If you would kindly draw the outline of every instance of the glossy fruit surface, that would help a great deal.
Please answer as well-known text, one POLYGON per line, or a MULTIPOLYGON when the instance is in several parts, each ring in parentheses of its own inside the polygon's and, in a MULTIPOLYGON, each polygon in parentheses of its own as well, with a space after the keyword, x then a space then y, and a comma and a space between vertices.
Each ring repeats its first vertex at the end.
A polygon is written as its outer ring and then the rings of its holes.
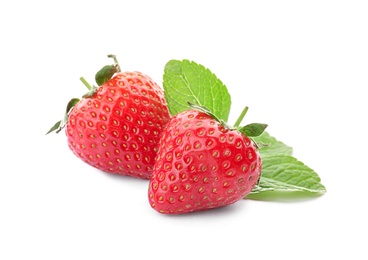
POLYGON ((66 125, 66 132, 69 146, 76 156, 91 165, 106 172, 131 176, 146 179, 150 178, 152 172, 160 135, 170 118, 162 89, 149 77, 139 72, 118 72, 112 78, 97 88, 96 92, 91 95, 80 100, 72 109, 69 114, 69 119, 66 125))
POLYGON ((160 141, 152 177, 150 181, 148 196, 151 207, 160 213, 169 214, 178 214, 221 207, 231 204, 245 197, 253 188, 259 179, 261 171, 261 159, 256 146, 252 140, 238 131, 228 129, 205 113, 195 110, 190 110, 180 113, 173 117, 163 132, 160 141))

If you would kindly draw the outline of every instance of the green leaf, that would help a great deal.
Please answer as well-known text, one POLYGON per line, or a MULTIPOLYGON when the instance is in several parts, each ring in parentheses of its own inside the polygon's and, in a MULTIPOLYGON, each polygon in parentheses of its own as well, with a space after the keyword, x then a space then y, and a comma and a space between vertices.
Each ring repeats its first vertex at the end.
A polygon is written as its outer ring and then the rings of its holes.
POLYGON ((326 190, 322 184, 320 178, 316 172, 292 156, 284 155, 277 155, 273 156, 267 156, 262 159, 262 174, 259 182, 250 194, 249 198, 257 198, 257 194, 268 191, 285 192, 302 192, 319 194, 323 194, 326 190))
POLYGON ((250 124, 249 124, 240 128, 239 131, 249 137, 256 137, 262 134, 266 128, 267 126, 267 124, 256 123, 252 123, 250 124))
POLYGON ((288 146, 282 142, 273 137, 267 132, 265 131, 259 136, 251 138, 258 144, 264 144, 263 146, 259 145, 262 148, 258 148, 260 153, 262 158, 267 157, 265 156, 284 155, 292 155, 292 147, 288 146))
MULTIPOLYGON (((287 194, 292 198, 296 198, 295 193, 306 194, 310 196, 323 194, 326 190, 316 172, 292 156, 292 148, 273 137, 264 131, 267 125, 265 124, 250 124, 243 127, 239 127, 242 120, 248 109, 246 106, 235 125, 238 130, 251 137, 257 144, 262 160, 262 173, 258 183, 247 198, 260 198, 266 193, 271 193, 274 195, 278 193, 287 194)), ((163 85, 165 93, 165 97, 171 114, 174 115, 178 113, 189 109, 188 102, 204 108, 208 109, 207 113, 212 115, 217 120, 227 122, 230 110, 231 103, 231 99, 226 87, 209 69, 192 61, 186 60, 172 60, 166 63, 163 80, 163 85)))
POLYGON ((208 109, 217 117, 227 122, 229 115, 231 103, 231 98, 225 85, 207 68, 192 61, 186 60, 171 60, 165 65, 163 80, 163 86, 165 93, 165 97, 171 114, 174 115, 178 113, 189 109, 188 101, 197 105, 206 107, 208 109))
POLYGON ((258 144, 265 144, 265 147, 260 146, 259 150, 262 160, 262 173, 259 181, 250 194, 245 198, 256 199, 263 199, 270 198, 274 200, 280 198, 284 198, 293 199, 303 197, 309 197, 322 194, 326 191, 325 187, 321 184, 320 178, 316 172, 292 156, 292 148, 273 137, 268 132, 264 132, 259 136, 252 139, 258 144))

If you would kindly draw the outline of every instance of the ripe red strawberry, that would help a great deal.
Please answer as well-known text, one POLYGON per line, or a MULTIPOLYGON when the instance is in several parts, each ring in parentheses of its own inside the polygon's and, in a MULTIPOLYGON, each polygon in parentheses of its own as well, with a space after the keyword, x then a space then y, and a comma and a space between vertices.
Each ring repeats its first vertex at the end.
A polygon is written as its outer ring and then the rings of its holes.
MULTIPOLYGON (((170 118, 163 91, 150 77, 139 72, 109 72, 115 75, 109 80, 102 80, 101 85, 80 100, 76 99, 67 110, 66 128, 67 142, 74 154, 88 164, 108 173, 127 175, 139 178, 148 179, 151 175, 157 150, 157 146, 161 132, 170 118)), ((62 128, 60 121, 50 131, 62 128)))
MULTIPOLYGON (((150 181, 148 194, 151 207, 160 213, 169 214, 178 214, 221 207, 231 204, 245 197, 253 188, 259 179, 261 171, 261 159, 255 144, 249 137, 237 130, 231 130, 207 114, 196 110, 189 110, 180 113, 173 117, 162 134, 159 145, 156 160, 152 177, 150 181)), ((264 131, 266 125, 262 125, 264 131)))

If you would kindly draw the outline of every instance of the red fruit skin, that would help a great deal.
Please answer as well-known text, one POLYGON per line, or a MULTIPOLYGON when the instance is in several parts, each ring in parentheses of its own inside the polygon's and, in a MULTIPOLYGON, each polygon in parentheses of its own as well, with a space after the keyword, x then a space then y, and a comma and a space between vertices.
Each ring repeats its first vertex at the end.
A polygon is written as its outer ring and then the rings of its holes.
POLYGON ((234 203, 243 198, 253 189, 261 173, 261 158, 254 142, 238 131, 226 129, 208 115, 195 110, 190 110, 178 114, 172 118, 166 128, 162 133, 152 177, 149 184, 148 199, 152 208, 163 214, 179 214, 221 207, 234 203))
POLYGON ((108 173, 126 175, 144 179, 148 179, 151 177, 159 139, 161 133, 170 118, 163 91, 151 78, 139 72, 123 72, 115 75, 111 80, 100 86, 95 94, 90 98, 83 98, 75 105, 69 115, 69 120, 66 126, 67 143, 75 155, 88 164, 108 173))

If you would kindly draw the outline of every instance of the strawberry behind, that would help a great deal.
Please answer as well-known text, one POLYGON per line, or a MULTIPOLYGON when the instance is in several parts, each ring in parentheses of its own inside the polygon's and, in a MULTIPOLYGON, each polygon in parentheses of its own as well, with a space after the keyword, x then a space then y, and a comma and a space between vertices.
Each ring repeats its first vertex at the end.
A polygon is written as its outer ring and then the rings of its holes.
POLYGON ((115 55, 108 55, 108 58, 114 58, 114 64, 105 66, 96 73, 95 78, 98 87, 92 86, 81 76, 81 81, 90 90, 81 99, 73 98, 69 102, 63 119, 57 122, 47 133, 54 132, 58 133, 65 127, 68 145, 72 152, 84 162, 105 172, 129 176, 144 179, 150 179, 152 172, 160 134, 170 119, 169 111, 164 96, 163 89, 147 75, 137 71, 131 72, 121 72, 120 67, 115 55))
POLYGON ((70 149, 83 161, 97 168, 106 172, 148 179, 152 173, 156 149, 160 133, 168 121, 170 116, 160 87, 146 75, 139 72, 118 73, 110 80, 100 86, 92 97, 82 99, 70 112, 69 120, 66 126, 66 132, 70 149))

